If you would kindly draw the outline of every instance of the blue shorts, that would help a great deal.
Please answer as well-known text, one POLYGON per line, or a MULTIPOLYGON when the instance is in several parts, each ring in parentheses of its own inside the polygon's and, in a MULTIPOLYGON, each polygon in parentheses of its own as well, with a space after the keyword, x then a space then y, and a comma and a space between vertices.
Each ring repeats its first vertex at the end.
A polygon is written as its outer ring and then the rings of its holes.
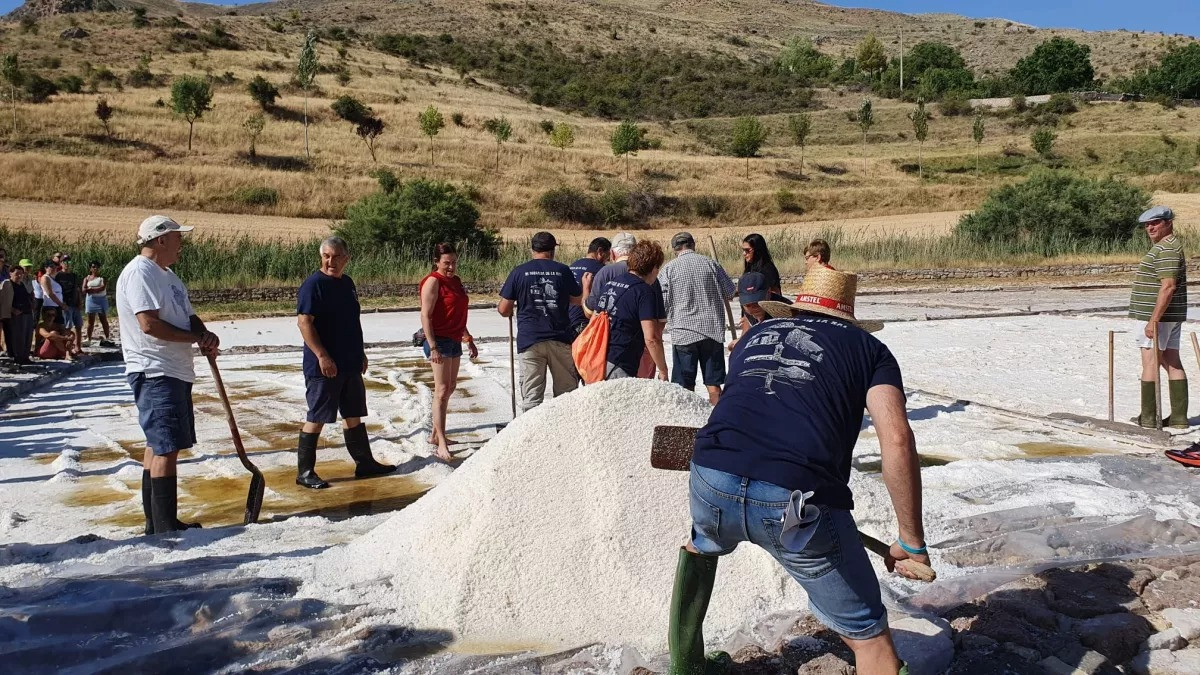
POLYGON ((718 556, 730 553, 743 541, 749 541, 770 553, 805 590, 814 616, 832 630, 849 639, 870 639, 887 629, 887 615, 881 600, 879 585, 849 511, 819 505, 820 518, 805 527, 816 528, 802 551, 789 551, 781 543, 782 517, 792 491, 784 487, 699 466, 692 463, 690 477, 690 506, 693 523, 691 537, 693 547, 702 554, 718 556))
MULTIPOLYGON (((463 353, 462 343, 449 338, 435 337, 435 343, 443 358, 460 358, 463 353)), ((428 360, 431 356, 431 347, 427 338, 423 343, 423 351, 428 360)))
POLYGON ((102 294, 96 294, 94 295, 87 295, 85 299, 85 312, 90 315, 93 314, 106 314, 109 309, 109 302, 106 296, 102 294))
POLYGON ((686 345, 674 345, 673 350, 673 364, 671 381, 689 390, 694 389, 698 372, 702 372, 704 386, 722 386, 726 379, 725 352, 724 346, 718 341, 706 338, 698 342, 686 345))
POLYGON ((308 411, 306 420, 311 423, 335 423, 339 411, 343 419, 358 418, 365 417, 368 413, 366 401, 366 391, 361 372, 339 372, 335 378, 328 378, 320 375, 305 377, 308 411))
POLYGON ((178 379, 164 376, 147 378, 144 373, 131 373, 126 376, 133 393, 138 410, 139 423, 145 435, 147 444, 155 455, 162 456, 193 447, 196 440, 194 416, 192 404, 192 384, 178 379))
POLYGON ((65 327, 69 329, 74 328, 83 328, 83 317, 81 311, 76 307, 61 307, 62 320, 65 327))

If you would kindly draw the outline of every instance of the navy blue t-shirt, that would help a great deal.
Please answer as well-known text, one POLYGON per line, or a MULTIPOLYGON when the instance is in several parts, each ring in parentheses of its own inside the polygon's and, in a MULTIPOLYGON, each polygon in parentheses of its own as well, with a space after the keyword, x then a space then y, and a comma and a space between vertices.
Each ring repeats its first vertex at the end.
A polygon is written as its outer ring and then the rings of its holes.
MULTIPOLYGON (((585 257, 578 260, 570 265, 570 269, 573 274, 576 281, 582 290, 583 276, 588 273, 594 276, 604 267, 604 263, 594 259, 585 257)), ((581 306, 576 306, 572 305, 569 309, 569 314, 571 325, 574 328, 587 323, 588 320, 581 306)))
MULTIPOLYGON (((337 279, 318 270, 310 275, 303 283, 298 292, 297 313, 315 316, 315 329, 322 344, 338 368, 339 374, 361 372, 364 354, 363 335, 360 320, 360 307, 354 282, 347 274, 337 279)), ((303 372, 306 377, 321 377, 318 359, 306 344, 303 350, 303 372)))
POLYGON ((661 293, 630 272, 626 272, 621 276, 608 280, 599 291, 596 311, 606 311, 610 316, 609 342, 606 361, 619 367, 631 376, 636 376, 646 343, 640 321, 658 319, 658 304, 655 299, 661 299, 661 293))
MULTIPOLYGON (((600 295, 607 282, 623 276, 629 272, 627 261, 624 260, 605 265, 602 270, 596 273, 594 278, 591 292, 588 297, 584 299, 585 305, 594 311, 601 311, 597 308, 600 295)), ((651 286, 656 291, 656 319, 663 321, 667 319, 667 311, 665 305, 665 300, 660 282, 656 279, 651 286)))
POLYGON ((698 465, 779 485, 788 489, 815 491, 811 502, 841 509, 854 508, 849 484, 852 452, 860 432, 868 389, 877 385, 892 385, 904 390, 898 363, 884 343, 849 322, 812 315, 802 315, 794 318, 765 320, 747 331, 730 357, 729 374, 724 391, 706 426, 698 433, 692 460, 698 465))
POLYGON ((582 294, 581 288, 570 270, 565 264, 549 259, 533 259, 515 268, 509 275, 500 292, 502 298, 515 302, 517 307, 517 348, 520 353, 539 342, 554 340, 570 344, 574 336, 568 311, 571 298, 582 294))

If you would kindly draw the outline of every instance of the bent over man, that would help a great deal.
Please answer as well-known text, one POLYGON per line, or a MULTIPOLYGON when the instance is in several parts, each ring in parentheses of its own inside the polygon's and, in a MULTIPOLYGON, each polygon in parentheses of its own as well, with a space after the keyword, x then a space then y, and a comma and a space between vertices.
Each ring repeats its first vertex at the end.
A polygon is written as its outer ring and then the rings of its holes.
POLYGON ((705 673, 702 624, 713 586, 718 559, 747 541, 770 553, 807 592, 812 613, 852 648, 860 675, 895 675, 902 670, 888 628, 878 584, 851 515, 854 500, 849 487, 852 451, 860 431, 864 406, 869 410, 881 444, 883 474, 899 523, 899 535, 886 561, 889 571, 898 559, 911 558, 928 565, 921 511, 921 484, 914 438, 908 423, 900 368, 888 348, 857 324, 854 314, 856 276, 817 266, 808 272, 794 305, 769 300, 758 303, 770 318, 749 329, 731 355, 728 383, 706 426, 698 432, 690 474, 690 507, 693 524, 688 545, 680 551, 671 609, 671 674, 705 673))
POLYGON ((329 237, 320 245, 320 268, 307 278, 298 292, 298 325, 304 342, 303 363, 308 411, 299 437, 296 484, 319 490, 330 486, 315 473, 317 443, 324 425, 335 422, 339 411, 343 419, 345 447, 354 461, 356 479, 395 472, 396 466, 379 463, 373 457, 366 428, 361 419, 367 414, 366 393, 363 377, 368 367, 360 318, 360 307, 354 283, 344 271, 350 259, 347 243, 341 237, 329 237))
POLYGON ((116 293, 122 349, 128 381, 135 397, 139 421, 147 443, 143 459, 142 498, 147 534, 159 534, 200 526, 180 522, 177 518, 177 461, 179 451, 193 447, 196 441, 192 395, 195 374, 191 344, 196 343, 204 355, 216 355, 219 345, 219 337, 208 331, 193 309, 185 286, 169 267, 180 259, 184 234, 194 228, 180 225, 166 216, 156 215, 143 220, 138 231, 139 255, 124 267, 117 281, 116 293))

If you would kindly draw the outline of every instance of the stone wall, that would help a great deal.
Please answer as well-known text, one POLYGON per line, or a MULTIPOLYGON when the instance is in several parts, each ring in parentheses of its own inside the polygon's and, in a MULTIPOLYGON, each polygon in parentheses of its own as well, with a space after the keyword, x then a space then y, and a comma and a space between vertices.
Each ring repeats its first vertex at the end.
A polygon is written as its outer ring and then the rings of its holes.
MULTIPOLYGON (((295 302, 299 287, 289 286, 283 287, 241 288, 223 289, 189 290, 189 297, 194 304, 223 303, 254 301, 295 302)), ((415 297, 418 292, 418 284, 404 283, 366 283, 357 285, 359 298, 415 297)), ((466 283, 465 287, 469 295, 493 295, 499 292, 501 283, 466 283)))

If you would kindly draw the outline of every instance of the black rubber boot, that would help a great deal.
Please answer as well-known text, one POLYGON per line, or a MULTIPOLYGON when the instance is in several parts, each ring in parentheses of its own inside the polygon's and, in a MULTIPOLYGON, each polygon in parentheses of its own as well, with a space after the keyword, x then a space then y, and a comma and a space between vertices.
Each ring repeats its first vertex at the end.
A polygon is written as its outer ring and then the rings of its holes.
POLYGON ((320 478, 315 472, 316 454, 319 434, 300 432, 297 450, 297 461, 298 471, 296 483, 301 486, 313 489, 322 489, 330 487, 329 483, 320 478))
POLYGON ((355 473, 356 478, 372 477, 391 473, 397 470, 395 466, 379 463, 373 458, 365 424, 360 424, 352 428, 344 430, 344 437, 347 449, 356 464, 355 473))
POLYGON ((1179 429, 1189 429, 1188 410, 1188 383, 1186 378, 1179 380, 1169 380, 1168 384, 1170 404, 1170 414, 1164 421, 1164 426, 1179 429))
POLYGON ((706 656, 704 652, 703 623, 713 589, 718 558, 691 553, 685 548, 681 547, 678 561, 670 610, 669 647, 671 659, 668 675, 719 675, 729 670, 732 660, 726 652, 715 652, 706 656))
MULTIPOLYGON (((142 500, 144 515, 146 520, 145 531, 145 535, 150 535, 155 533, 153 521, 152 508, 152 480, 150 472, 144 468, 142 478, 142 500)), ((201 523, 185 523, 176 519, 176 530, 183 530, 197 528, 202 528, 201 523)))
POLYGON ((163 534, 179 530, 177 516, 177 480, 176 476, 151 478, 152 494, 151 508, 154 527, 154 534, 163 534))

